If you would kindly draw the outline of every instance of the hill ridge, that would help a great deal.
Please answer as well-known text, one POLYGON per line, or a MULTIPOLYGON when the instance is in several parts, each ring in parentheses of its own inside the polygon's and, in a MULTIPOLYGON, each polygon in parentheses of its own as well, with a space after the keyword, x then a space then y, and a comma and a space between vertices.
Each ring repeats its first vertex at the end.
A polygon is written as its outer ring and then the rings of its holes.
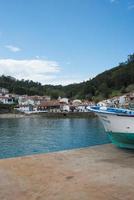
POLYGON ((58 96, 72 98, 70 99, 78 98, 83 99, 87 99, 97 101, 117 95, 132 91, 134 90, 134 54, 130 54, 132 55, 129 55, 127 61, 123 63, 121 63, 117 66, 109 70, 107 70, 99 74, 95 77, 90 80, 82 82, 83 83, 70 84, 66 86, 58 85, 57 86, 51 85, 42 85, 41 83, 32 81, 33 80, 18 80, 13 77, 9 76, 3 76, 5 75, 0 76, 0 87, 8 88, 7 89, 11 92, 9 93, 14 93, 22 95, 24 94, 31 95, 49 95, 54 99, 58 98, 58 96))

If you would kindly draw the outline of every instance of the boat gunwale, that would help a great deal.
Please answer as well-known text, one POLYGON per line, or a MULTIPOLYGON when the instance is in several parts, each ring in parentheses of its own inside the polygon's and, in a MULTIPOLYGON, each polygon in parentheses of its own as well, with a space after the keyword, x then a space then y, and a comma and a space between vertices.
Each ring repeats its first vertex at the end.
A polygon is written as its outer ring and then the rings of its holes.
POLYGON ((119 114, 119 111, 118 114, 115 110, 115 113, 113 108, 113 111, 109 112, 111 111, 103 110, 99 110, 98 108, 98 110, 94 108, 88 108, 89 110, 96 113, 105 114, 117 116, 124 117, 134 117, 134 114, 124 113, 122 111, 132 112, 134 111, 128 110, 122 110, 119 114))

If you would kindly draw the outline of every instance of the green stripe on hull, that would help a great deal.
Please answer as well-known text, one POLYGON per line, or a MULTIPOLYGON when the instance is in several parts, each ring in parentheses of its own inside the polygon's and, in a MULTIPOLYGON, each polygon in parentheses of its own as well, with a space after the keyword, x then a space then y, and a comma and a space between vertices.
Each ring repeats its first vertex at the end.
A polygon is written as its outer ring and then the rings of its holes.
POLYGON ((118 133, 108 132, 109 137, 113 144, 117 146, 118 147, 125 148, 134 149, 134 133, 118 133))

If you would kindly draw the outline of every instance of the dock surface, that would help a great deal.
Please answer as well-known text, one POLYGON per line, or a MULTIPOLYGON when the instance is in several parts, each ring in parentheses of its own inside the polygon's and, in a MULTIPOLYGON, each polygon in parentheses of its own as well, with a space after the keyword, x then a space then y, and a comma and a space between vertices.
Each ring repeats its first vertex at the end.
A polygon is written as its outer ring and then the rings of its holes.
POLYGON ((103 145, 82 149, 72 150, 54 153, 35 155, 30 156, 6 159, 0 159, 0 200, 134 200, 134 151, 130 151, 119 149, 110 144, 107 145, 103 145))

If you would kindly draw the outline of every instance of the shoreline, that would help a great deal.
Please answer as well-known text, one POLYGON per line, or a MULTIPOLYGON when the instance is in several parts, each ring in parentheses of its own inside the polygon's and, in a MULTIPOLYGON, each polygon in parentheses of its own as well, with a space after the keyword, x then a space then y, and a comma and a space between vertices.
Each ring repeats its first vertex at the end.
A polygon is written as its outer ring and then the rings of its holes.
POLYGON ((95 117, 94 113, 88 112, 78 112, 62 113, 55 113, 49 112, 51 113, 47 112, 49 113, 34 113, 30 114, 20 113, 0 113, 0 119, 9 118, 19 118, 34 117, 41 117, 56 118, 82 118, 95 117))
POLYGON ((22 114, 18 114, 12 113, 2 113, 4 114, 0 114, 0 119, 9 118, 21 118, 26 117, 22 114))

